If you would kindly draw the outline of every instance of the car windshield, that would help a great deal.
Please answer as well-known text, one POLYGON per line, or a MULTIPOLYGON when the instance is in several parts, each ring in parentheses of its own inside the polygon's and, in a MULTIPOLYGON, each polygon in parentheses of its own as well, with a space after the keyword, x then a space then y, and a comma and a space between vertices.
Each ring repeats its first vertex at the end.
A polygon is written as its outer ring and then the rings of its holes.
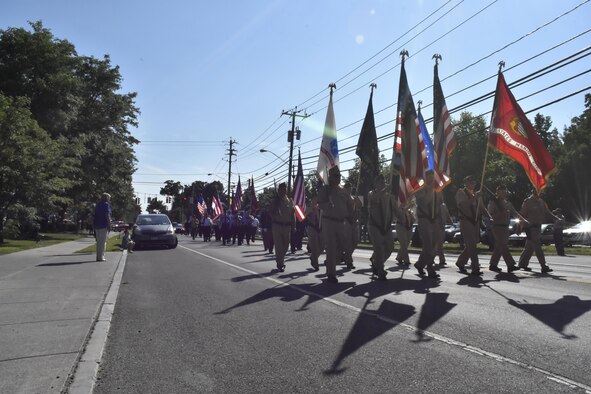
POLYGON ((167 217, 163 216, 145 216, 143 217, 139 217, 137 221, 138 226, 139 225, 166 225, 170 224, 170 223, 167 217))

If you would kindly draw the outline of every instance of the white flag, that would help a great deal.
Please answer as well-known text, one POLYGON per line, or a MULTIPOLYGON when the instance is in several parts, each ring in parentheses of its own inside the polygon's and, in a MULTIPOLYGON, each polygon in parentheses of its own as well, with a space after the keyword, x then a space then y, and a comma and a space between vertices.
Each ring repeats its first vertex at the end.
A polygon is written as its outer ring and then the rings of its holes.
POLYGON ((317 172, 324 184, 328 184, 328 172, 332 167, 339 166, 338 145, 336 132, 336 128, 332 97, 332 87, 331 89, 329 102, 325 124, 318 162, 317 168, 317 172))

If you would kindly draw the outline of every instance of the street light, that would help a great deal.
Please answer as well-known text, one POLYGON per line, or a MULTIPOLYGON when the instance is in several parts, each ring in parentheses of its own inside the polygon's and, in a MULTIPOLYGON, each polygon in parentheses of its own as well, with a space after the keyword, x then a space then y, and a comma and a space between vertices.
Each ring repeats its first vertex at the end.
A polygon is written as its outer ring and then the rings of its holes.
POLYGON ((285 160, 273 152, 265 149, 260 149, 260 152, 263 153, 270 153, 279 159, 279 160, 283 161, 285 160))

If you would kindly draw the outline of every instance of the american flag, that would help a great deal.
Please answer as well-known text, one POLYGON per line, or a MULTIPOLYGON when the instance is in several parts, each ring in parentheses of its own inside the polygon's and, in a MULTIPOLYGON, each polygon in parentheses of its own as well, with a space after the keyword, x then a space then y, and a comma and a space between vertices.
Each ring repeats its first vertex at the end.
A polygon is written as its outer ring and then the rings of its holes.
POLYGON ((197 201, 197 208, 199 212, 202 216, 205 215, 207 209, 204 201, 201 195, 199 195, 197 201))
POLYGON ((294 183, 293 194, 293 198, 295 213, 299 221, 303 221, 305 218, 306 205, 305 200, 305 188, 301 158, 299 150, 298 151, 298 167, 296 177, 294 183))
POLYGON ((212 198, 211 204, 214 215, 213 220, 215 220, 219 218, 221 216, 222 212, 222 206, 218 198, 214 195, 212 198))
POLYGON ((441 180, 436 190, 441 190, 451 182, 450 173, 450 157, 456 146, 456 140, 451 123, 450 117, 448 111, 438 75, 438 66, 436 61, 434 68, 434 82, 433 87, 434 99, 433 103, 434 113, 433 117, 434 123, 434 141, 435 161, 437 170, 434 173, 440 174, 441 180))
POLYGON ((397 108, 397 117, 395 141, 395 156, 393 159, 393 167, 398 162, 400 163, 399 176, 399 183, 398 198, 400 203, 404 203, 410 196, 423 187, 424 183, 423 178, 423 154, 425 150, 417 115, 412 96, 407 80, 403 59, 401 67, 401 70, 397 108))
POLYGON ((239 175, 238 184, 237 182, 236 192, 232 201, 233 212, 238 212, 241 208, 241 204, 242 194, 240 177, 239 175))

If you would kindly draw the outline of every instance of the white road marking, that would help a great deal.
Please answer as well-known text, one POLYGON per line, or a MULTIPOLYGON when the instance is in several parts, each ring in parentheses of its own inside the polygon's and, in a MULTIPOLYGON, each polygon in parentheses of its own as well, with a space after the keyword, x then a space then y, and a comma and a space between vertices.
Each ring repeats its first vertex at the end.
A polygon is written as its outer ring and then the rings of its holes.
POLYGON ((316 297, 322 300, 357 313, 361 313, 372 316, 393 325, 397 325, 415 333, 418 332, 435 340, 496 361, 509 364, 540 373, 550 380, 567 386, 571 388, 577 387, 586 391, 586 393, 591 393, 591 387, 583 383, 577 382, 565 377, 535 366, 524 363, 456 340, 431 332, 422 330, 417 327, 368 311, 329 297, 325 297, 321 295, 280 280, 275 278, 265 276, 259 273, 206 254, 180 245, 178 246, 209 259, 242 271, 249 274, 258 276, 262 279, 281 285, 290 287, 302 293, 316 297))

